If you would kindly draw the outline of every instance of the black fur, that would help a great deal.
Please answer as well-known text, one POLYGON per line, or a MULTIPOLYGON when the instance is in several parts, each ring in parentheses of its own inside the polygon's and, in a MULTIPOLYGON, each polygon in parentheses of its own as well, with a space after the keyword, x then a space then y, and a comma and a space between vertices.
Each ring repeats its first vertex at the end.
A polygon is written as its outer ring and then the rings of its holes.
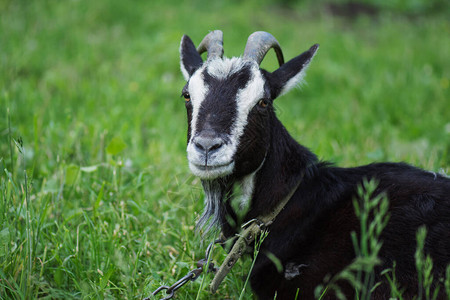
MULTIPOLYGON (((284 209, 269 228, 270 233, 264 241, 251 274, 251 287, 260 299, 293 299, 299 290, 299 299, 313 299, 316 286, 322 283, 327 274, 333 276, 351 263, 355 256, 350 233, 359 229, 359 221, 355 215, 352 200, 357 196, 357 188, 365 180, 376 179, 378 183, 376 194, 385 193, 389 199, 389 221, 381 236, 383 243, 380 253, 381 264, 376 271, 376 280, 381 282, 372 295, 372 299, 390 299, 390 289, 385 277, 379 273, 396 263, 396 275, 398 282, 405 292, 404 299, 411 299, 418 291, 417 273, 415 269, 416 230, 422 225, 426 225, 428 232, 425 245, 425 253, 433 257, 435 285, 441 285, 439 299, 445 299, 444 286, 437 281, 444 276, 445 268, 450 262, 450 179, 441 175, 421 170, 403 163, 379 163, 352 168, 341 168, 319 161, 315 155, 294 140, 277 118, 271 102, 279 95, 287 81, 301 71, 309 62, 316 51, 318 46, 314 46, 309 50, 293 59, 272 73, 261 70, 267 82, 267 107, 255 106, 248 116, 248 123, 234 159, 236 163, 234 172, 229 177, 217 179, 223 187, 222 211, 220 215, 221 231, 229 238, 239 231, 239 219, 231 208, 232 186, 244 176, 260 168, 256 174, 255 187, 249 211, 244 218, 244 222, 269 212, 287 195, 301 178, 301 184, 284 209), (274 263, 263 253, 273 253, 281 262, 284 269, 280 274, 274 263), (284 272, 292 268, 291 276, 287 279, 284 272)), ((230 87, 206 78, 217 95, 225 94, 230 87)), ((353 298, 354 289, 342 281, 341 286, 348 299, 353 298)), ((230 114, 216 107, 224 104, 217 101, 212 112, 230 114)), ((331 291, 325 299, 336 299, 331 291)), ((233 82, 233 89, 242 82, 233 82)))
POLYGON ((208 93, 202 103, 202 107, 199 113, 197 124, 197 131, 199 135, 206 131, 210 131, 214 134, 221 135, 226 139, 226 136, 231 133, 233 122, 237 113, 237 109, 236 96, 239 90, 243 88, 250 77, 250 73, 248 68, 245 68, 240 71, 224 79, 218 79, 212 76, 205 69, 202 73, 204 83, 208 86, 208 93))
POLYGON ((202 59, 200 55, 197 51, 195 46, 190 38, 186 35, 184 35, 181 42, 181 49, 183 49, 182 53, 181 60, 182 63, 189 75, 190 77, 203 63, 202 59))
MULTIPOLYGON (((270 233, 263 244, 261 253, 270 252, 280 259, 285 268, 290 262, 302 266, 300 275, 290 280, 284 278, 284 272, 280 274, 273 263, 263 254, 258 257, 251 275, 251 286, 260 299, 272 299, 277 292, 277 299, 293 299, 299 288, 299 299, 313 299, 314 288, 323 282, 325 276, 337 274, 354 259, 354 251, 350 236, 351 231, 358 231, 359 223, 355 215, 352 200, 356 195, 356 188, 365 179, 376 178, 379 182, 377 193, 386 192, 390 201, 390 220, 381 237, 383 244, 380 254, 382 265, 378 267, 376 280, 383 283, 374 292, 373 299, 389 299, 390 290, 385 278, 379 274, 384 269, 391 268, 394 261, 396 262, 396 275, 401 287, 405 289, 405 299, 410 299, 417 294, 417 276, 415 268, 414 255, 416 247, 415 235, 418 227, 425 224, 429 230, 424 251, 430 254, 434 261, 434 279, 443 277, 446 265, 450 262, 450 180, 442 176, 421 170, 403 163, 380 163, 354 168, 340 168, 318 162, 310 152, 283 134, 284 142, 272 141, 271 153, 280 160, 273 162, 278 168, 264 167, 258 175, 257 185, 249 219, 268 210, 272 199, 280 200, 286 192, 288 184, 282 185, 281 181, 296 177, 302 171, 305 175, 299 188, 286 207, 270 227, 270 233), (293 154, 297 159, 297 166, 303 164, 303 168, 286 170, 293 154)), ((353 299, 353 289, 344 284, 344 291, 349 299, 353 299)), ((285 132, 279 123, 274 131, 285 132)), ((444 289, 441 285, 440 299, 444 299, 444 289)), ((335 295, 330 294, 327 299, 334 299, 335 295)))
POLYGON ((279 95, 287 81, 299 73, 302 69, 308 65, 318 49, 320 45, 315 44, 307 51, 292 59, 271 74, 272 73, 267 73, 270 77, 270 82, 272 93, 272 97, 275 98, 279 95))

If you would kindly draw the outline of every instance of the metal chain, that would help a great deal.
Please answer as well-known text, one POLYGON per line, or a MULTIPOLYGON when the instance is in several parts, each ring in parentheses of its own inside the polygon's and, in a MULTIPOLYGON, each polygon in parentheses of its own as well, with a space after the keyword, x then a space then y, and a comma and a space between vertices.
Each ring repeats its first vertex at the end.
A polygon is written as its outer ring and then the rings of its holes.
MULTIPOLYGON (((154 291, 150 297, 144 298, 144 300, 149 300, 157 294, 163 290, 167 290, 166 291, 167 296, 160 300, 164 300, 171 299, 174 295, 175 291, 176 291, 190 281, 195 281, 200 275, 204 270, 204 269, 208 263, 208 259, 211 251, 214 245, 219 243, 223 243, 222 239, 218 239, 208 245, 207 249, 205 253, 205 258, 201 259, 197 262, 197 268, 188 272, 186 275, 176 282, 171 286, 162 285, 154 291)), ((212 262, 209 262, 207 273, 216 273, 217 269, 212 262)))

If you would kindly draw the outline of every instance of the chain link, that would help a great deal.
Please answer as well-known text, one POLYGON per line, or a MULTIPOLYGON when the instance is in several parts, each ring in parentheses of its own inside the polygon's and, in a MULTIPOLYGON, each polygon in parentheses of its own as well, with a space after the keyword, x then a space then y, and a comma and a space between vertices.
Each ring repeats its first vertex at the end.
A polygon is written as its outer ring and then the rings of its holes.
MULTIPOLYGON (((205 255, 205 258, 201 259, 197 262, 197 268, 188 272, 185 276, 180 279, 171 286, 162 285, 154 291, 150 297, 144 298, 144 300, 149 300, 162 291, 166 290, 166 296, 160 300, 164 300, 171 299, 174 295, 175 291, 176 291, 190 281, 195 281, 201 274, 204 270, 208 263, 209 256, 214 245, 219 243, 223 243, 223 240, 218 239, 208 245, 205 255)), ((217 269, 212 262, 209 262, 208 270, 207 273, 216 273, 217 269)))

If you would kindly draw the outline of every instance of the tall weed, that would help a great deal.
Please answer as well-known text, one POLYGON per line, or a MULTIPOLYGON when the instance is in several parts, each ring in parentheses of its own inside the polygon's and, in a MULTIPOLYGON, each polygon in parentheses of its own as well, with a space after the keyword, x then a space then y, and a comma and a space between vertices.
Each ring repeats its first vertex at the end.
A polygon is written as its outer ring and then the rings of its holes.
POLYGON ((334 292, 338 299, 346 299, 338 283, 345 281, 351 284, 355 290, 356 299, 362 299, 367 300, 371 298, 371 294, 376 288, 379 283, 375 282, 375 274, 374 268, 381 263, 378 256, 382 243, 379 238, 389 219, 388 209, 389 205, 387 197, 383 194, 376 194, 375 191, 378 183, 374 180, 364 180, 362 184, 358 187, 357 196, 353 201, 355 213, 360 222, 360 233, 352 232, 351 236, 356 256, 352 263, 343 270, 334 276, 322 285, 318 286, 315 291, 316 298, 321 299, 329 292, 334 292))

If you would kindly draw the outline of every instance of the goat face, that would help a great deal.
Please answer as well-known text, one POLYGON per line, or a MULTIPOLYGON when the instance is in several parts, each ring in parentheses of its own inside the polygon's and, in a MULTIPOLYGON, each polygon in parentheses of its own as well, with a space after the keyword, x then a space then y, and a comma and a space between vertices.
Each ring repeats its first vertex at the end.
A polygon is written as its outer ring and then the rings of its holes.
MULTIPOLYGON (((180 47, 181 67, 182 72, 187 82, 182 93, 186 101, 186 106, 188 117, 188 137, 187 154, 190 168, 193 174, 203 179, 214 179, 232 174, 237 177, 252 173, 263 163, 270 144, 270 124, 275 117, 273 109, 273 100, 279 95, 286 92, 296 85, 301 81, 307 66, 316 52, 318 46, 314 45, 311 49, 288 62, 272 73, 266 71, 259 68, 259 64, 262 58, 254 59, 249 53, 240 58, 222 58, 222 50, 221 32, 215 31, 207 36, 204 41, 212 34, 220 33, 220 38, 209 42, 205 49, 208 53, 208 59, 204 62, 189 37, 183 36, 180 47)), ((203 41, 199 48, 205 47, 203 41)), ((250 37, 246 51, 249 46, 250 37)))

